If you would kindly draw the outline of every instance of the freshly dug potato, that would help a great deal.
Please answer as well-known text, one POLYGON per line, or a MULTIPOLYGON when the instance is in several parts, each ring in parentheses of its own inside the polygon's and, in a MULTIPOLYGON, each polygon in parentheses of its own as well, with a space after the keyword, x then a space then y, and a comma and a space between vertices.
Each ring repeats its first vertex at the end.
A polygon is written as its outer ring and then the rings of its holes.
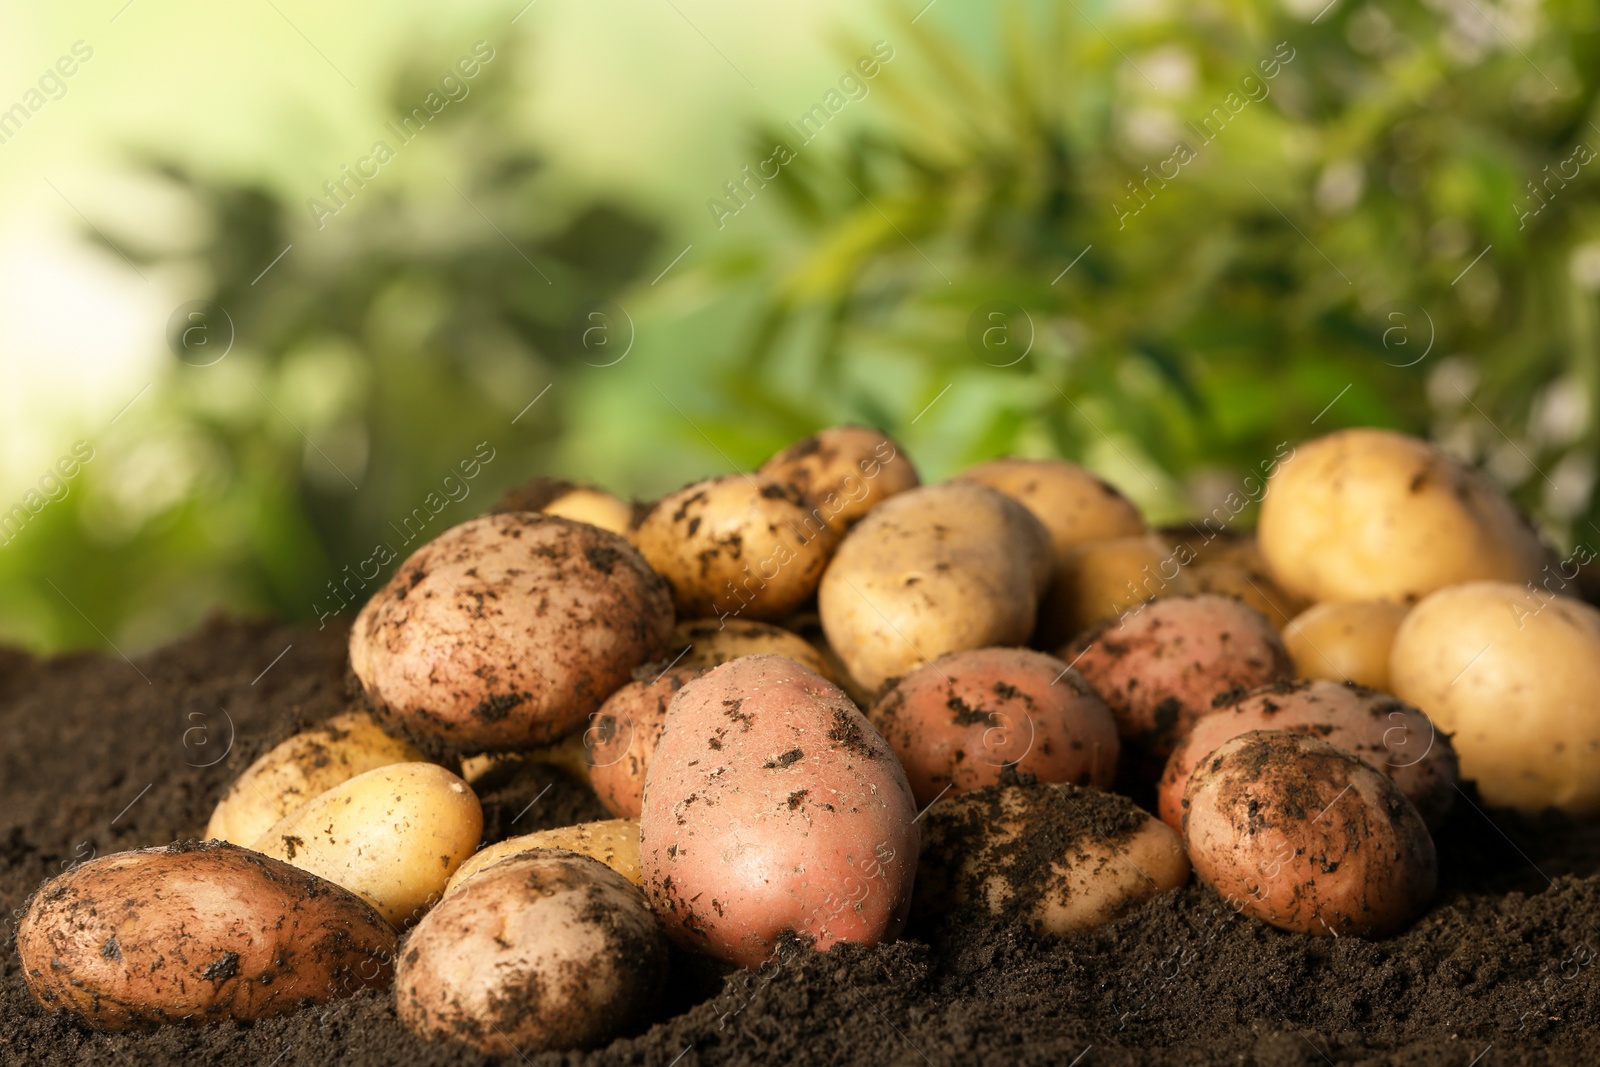
POLYGON ((1442 824, 1453 803, 1458 775, 1457 758, 1450 741, 1421 711, 1385 693, 1359 686, 1323 680, 1280 682, 1257 690, 1200 718, 1169 759, 1158 789, 1159 815, 1173 829, 1181 829, 1183 795, 1193 769, 1210 753, 1234 737, 1256 730, 1288 731, 1313 735, 1361 758, 1390 777, 1415 806, 1431 828, 1442 824))
POLYGON ((1272 578, 1253 532, 1214 527, 1208 519, 1201 525, 1191 523, 1162 528, 1158 533, 1186 560, 1185 569, 1192 592, 1232 596, 1261 612, 1280 630, 1309 606, 1309 602, 1286 591, 1272 578))
POLYGON ((491 845, 472 855, 457 868, 445 888, 445 895, 455 892, 469 878, 508 857, 537 849, 558 849, 585 855, 600 861, 636 886, 642 885, 639 857, 639 841, 638 822, 630 819, 616 819, 549 829, 507 839, 491 845))
POLYGON ((1437 861, 1434 844, 1417 810, 1389 777, 1351 753, 1305 733, 1254 731, 1228 741, 1205 758, 1191 776, 1185 795, 1184 840, 1197 876, 1241 912, 1288 931, 1323 936, 1381 937, 1398 932, 1421 912, 1437 887, 1437 861))
POLYGON ((669 584, 678 613, 687 618, 735 616, 763 621, 779 620, 812 596, 838 543, 840 527, 828 524, 819 505, 791 484, 762 474, 734 474, 689 485, 657 501, 639 520, 633 539, 646 560, 669 584))
POLYGON ((461 778, 473 785, 497 768, 510 764, 540 763, 555 767, 578 781, 589 783, 589 767, 587 761, 587 751, 591 733, 594 729, 600 712, 591 714, 589 728, 584 732, 570 734, 555 743, 521 751, 485 753, 464 757, 461 761, 461 778))
POLYGON ((115 1030, 164 1024, 258 1019, 390 982, 397 932, 359 897, 306 872, 230 844, 213 841, 144 849, 95 858, 45 883, 30 899, 15 935, 24 979, 36 999, 48 1010, 64 1009, 95 1029, 115 1030))
POLYGON ((364 773, 323 794, 274 825, 251 848, 318 875, 363 897, 397 928, 413 922, 441 893, 458 865, 478 848, 484 819, 478 798, 465 782, 442 767, 427 763, 398 763, 364 773))
POLYGON ((1134 536, 1145 532, 1145 523, 1137 507, 1113 486, 1079 465, 1064 460, 1003 458, 976 465, 956 475, 956 479, 988 485, 1024 505, 1046 528, 1050 536, 1053 556, 1059 563, 1068 549, 1087 543, 1134 536))
POLYGON ((920 479, 910 459, 893 439, 877 430, 857 425, 843 425, 824 429, 781 450, 762 464, 758 472, 794 485, 819 506, 823 519, 843 532, 884 499, 920 485, 920 479))
POLYGON ((679 665, 653 677, 633 682, 617 691, 602 706, 585 738, 590 782, 605 809, 622 819, 637 819, 640 814, 646 773, 659 741, 670 702, 684 685, 706 673, 710 667, 679 665))
POLYGON ((1026 508, 997 491, 972 482, 952 482, 906 491, 879 505, 848 534, 819 589, 819 613, 829 642, 856 681, 870 691, 949 651, 1025 643, 1033 628, 1039 595, 1051 573, 1048 533, 1026 508))
POLYGON ((746 655, 765 654, 783 655, 831 680, 832 669, 818 650, 801 636, 781 627, 751 620, 728 618, 680 621, 674 630, 665 655, 679 666, 691 667, 696 666, 712 667, 746 655))
POLYGON ((1197 592, 1184 566, 1185 557, 1154 533, 1086 543, 1068 548, 1058 557, 1053 579, 1039 610, 1035 643, 1054 648, 1101 622, 1119 617, 1125 610, 1160 597, 1189 595, 1197 592))
POLYGON ((1277 633, 1260 613, 1232 598, 1205 595, 1157 600, 1091 632, 1059 655, 1072 662, 1112 709, 1122 738, 1150 756, 1164 760, 1200 717, 1210 712, 1220 698, 1291 677, 1292 664, 1277 633))
POLYGON ((749 968, 760 964, 786 932, 809 938, 822 951, 841 941, 871 945, 898 934, 909 905, 918 845, 915 802, 895 754, 839 688, 782 656, 738 658, 685 685, 672 702, 656 753, 647 772, 640 833, 645 892, 672 938, 693 949, 749 968))
POLYGON ((1313 602, 1363 600, 1414 601, 1441 587, 1482 579, 1533 580, 1546 559, 1536 533, 1502 491, 1481 474, 1458 463, 1425 441, 1380 429, 1348 429, 1303 444, 1277 466, 1262 502, 1257 534, 1263 556, 1280 586, 1313 602))
POLYGON ((408 735, 460 751, 515 750, 552 742, 580 728, 605 697, 628 681, 633 668, 659 655, 672 628, 673 614, 665 586, 626 540, 593 526, 527 511, 488 515, 456 526, 416 551, 359 613, 350 636, 350 664, 378 712, 408 735))
POLYGON ((1484 801, 1532 813, 1551 806, 1583 819, 1600 813, 1600 610, 1572 598, 1537 594, 1523 586, 1507 582, 1476 582, 1439 590, 1414 607, 1395 635, 1390 664, 1392 691, 1421 709, 1452 738, 1464 778, 1475 780, 1484 801))
POLYGON ((408 938, 396 971, 395 990, 398 1015, 406 1027, 422 1037, 463 1041, 483 1051, 510 1058, 543 1051, 595 1047, 632 1028, 659 995, 666 976, 667 948, 659 926, 636 887, 592 857, 560 850, 542 849, 509 857, 477 873, 426 915, 408 938))
POLYGON ((535 511, 589 524, 626 537, 632 525, 633 505, 600 488, 540 476, 536 476, 527 483, 507 491, 493 512, 535 511))
POLYGON ((1395 634, 1410 609, 1409 605, 1383 601, 1350 601, 1320 603, 1299 614, 1283 629, 1282 636, 1295 666, 1296 675, 1301 678, 1346 681, 1381 690, 1389 690, 1389 660, 1395 634))
POLYGON ((947 791, 959 793, 998 783, 1004 770, 1014 768, 1047 783, 1064 782, 1109 787, 1114 777, 1119 746, 1116 724, 1107 706, 1076 671, 1052 656, 1021 648, 989 648, 948 654, 918 668, 893 685, 867 714, 898 756, 919 806, 930 804, 947 791))
POLYGON ((1039 934, 1060 935, 1108 923, 1152 896, 1184 885, 1191 871, 1178 835, 1122 796, 1067 784, 1012 783, 989 786, 935 803, 928 811, 914 907, 916 915, 941 916, 976 909, 1000 920, 1023 924, 1039 934))
POLYGON ((280 819, 325 791, 364 772, 393 763, 420 761, 425 757, 412 745, 387 735, 366 712, 346 712, 284 740, 255 761, 233 783, 216 806, 207 828, 205 837, 249 846, 280 819))

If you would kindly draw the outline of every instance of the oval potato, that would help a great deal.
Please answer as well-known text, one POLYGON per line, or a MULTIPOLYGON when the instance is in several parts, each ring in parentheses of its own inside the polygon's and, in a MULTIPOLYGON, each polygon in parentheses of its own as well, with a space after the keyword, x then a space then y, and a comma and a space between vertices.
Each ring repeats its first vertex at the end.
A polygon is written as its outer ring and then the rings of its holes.
POLYGON ((632 527, 633 505, 600 488, 537 475, 524 484, 507 491, 492 512, 535 511, 589 524, 626 537, 632 527))
POLYGON ((455 892, 470 877, 505 858, 536 849, 555 849, 569 851, 596 859, 625 877, 636 886, 642 885, 638 823, 631 819, 615 819, 549 829, 502 840, 470 856, 453 873, 444 891, 445 895, 455 892))
POLYGON ((917 471, 896 441, 880 431, 859 425, 842 425, 821 430, 780 451, 761 465, 759 472, 794 485, 817 504, 825 521, 843 531, 847 529, 883 500, 921 484, 917 471))
POLYGON ((1297 677, 1352 682, 1369 688, 1387 691, 1390 687, 1389 662, 1394 637, 1411 606, 1382 601, 1351 601, 1318 603, 1296 617, 1281 631, 1285 645, 1294 663, 1297 677))
POLYGON ((1115 487, 1081 466, 1059 459, 1001 458, 976 465, 956 474, 955 479, 988 485, 1022 504, 1041 522, 1050 535, 1053 557, 1059 563, 1068 550, 1083 543, 1137 536, 1145 531, 1145 522, 1137 507, 1115 487))
POLYGON ((1039 610, 1036 642, 1051 648, 1059 645, 1102 622, 1116 618, 1132 607, 1162 597, 1190 595, 1197 592, 1182 564, 1183 557, 1157 534, 1142 534, 1128 537, 1084 543, 1070 547, 1058 557, 1054 576, 1039 610))
POLYGON ((1309 606, 1309 602, 1288 592, 1273 579, 1253 532, 1213 526, 1213 518, 1163 528, 1156 532, 1175 550, 1187 576, 1190 593, 1231 596, 1256 609, 1281 629, 1309 606))
POLYGON ((682 620, 674 629, 666 654, 677 667, 712 667, 743 656, 761 654, 775 654, 785 656, 832 681, 832 669, 818 649, 799 635, 776 625, 738 618, 682 620))
POLYGON ((683 686, 711 669, 704 666, 670 667, 654 678, 635 681, 615 692, 600 709, 585 736, 590 782, 605 810, 623 819, 637 819, 640 814, 646 774, 658 744, 671 701, 683 686))

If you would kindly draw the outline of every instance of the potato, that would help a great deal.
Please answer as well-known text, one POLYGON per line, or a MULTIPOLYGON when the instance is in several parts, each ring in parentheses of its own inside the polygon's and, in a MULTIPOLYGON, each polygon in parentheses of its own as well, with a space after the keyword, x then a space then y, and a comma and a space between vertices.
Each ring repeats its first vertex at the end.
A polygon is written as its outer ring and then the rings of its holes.
POLYGON ((1276 730, 1310 734, 1352 753, 1389 776, 1418 809, 1429 827, 1440 826, 1453 803, 1458 775, 1457 758, 1450 741, 1421 711, 1383 692, 1325 680, 1277 682, 1203 716, 1169 758, 1158 791, 1160 818, 1175 829, 1181 829, 1182 801, 1191 772, 1208 754, 1232 738, 1254 730, 1276 730))
POLYGON ((742 656, 768 653, 786 656, 803 666, 832 680, 832 669, 818 650, 802 637, 786 629, 766 623, 730 617, 722 620, 708 619, 680 621, 674 630, 665 654, 678 666, 714 666, 742 656))
POLYGON ((690 948, 747 967, 759 966, 786 932, 808 938, 822 951, 841 941, 872 945, 898 934, 909 905, 917 852, 916 807, 904 773, 889 747, 839 688, 784 657, 765 655, 736 659, 685 685, 671 703, 658 748, 647 772, 640 831, 645 893, 670 936, 690 948))
POLYGON ((396 931, 359 897, 313 875, 228 843, 190 843, 100 856, 49 880, 31 897, 15 934, 24 980, 36 999, 48 1010, 64 1009, 95 1029, 115 1030, 169 1023, 201 1023, 226 1019, 249 1020, 287 1012, 390 981, 396 931))
POLYGON ((1439 590, 1420 602, 1401 624, 1393 644, 1390 665, 1392 691, 1418 707, 1451 736, 1465 778, 1477 781, 1479 794, 1489 803, 1532 813, 1551 806, 1581 818, 1600 813, 1600 611, 1572 598, 1543 594, 1509 582, 1476 582, 1439 590))
POLYGON ((1309 605, 1308 601, 1287 592, 1272 578, 1253 532, 1215 527, 1211 520, 1162 528, 1158 533, 1178 554, 1192 592, 1232 596, 1261 612, 1280 630, 1309 605))
POLYGON ((1047 783, 1062 782, 1111 786, 1119 747, 1115 720, 1102 700, 1075 670, 1051 656, 1021 648, 990 648, 949 654, 918 668, 892 686, 867 714, 900 759, 918 805, 929 805, 946 792, 959 793, 1000 782, 1004 769, 1015 768, 1047 783))
POLYGON ((1294 618, 1282 631, 1282 637, 1294 663, 1296 675, 1302 678, 1347 681, 1378 690, 1389 690, 1389 660, 1394 636, 1411 606, 1383 601, 1325 602, 1314 606, 1294 618))
POLYGON ((1059 562, 1070 548, 1087 543, 1134 536, 1145 532, 1145 523, 1137 507, 1114 487, 1081 466, 1063 460, 1003 458, 976 465, 956 475, 956 479, 988 485, 1024 505, 1044 525, 1050 536, 1053 557, 1059 562))
POLYGON ((632 527, 633 505, 600 488, 539 476, 524 484, 508 491, 493 512, 535 511, 589 524, 626 537, 632 527))
POLYGON ((1531 580, 1537 576, 1546 556, 1535 532, 1498 487, 1422 440, 1383 430, 1350 428, 1301 445, 1277 466, 1262 502, 1257 534, 1263 556, 1282 587, 1311 601, 1387 600, 1413 601, 1441 587, 1480 579, 1531 580))
POLYGON ((1026 783, 989 786, 935 803, 924 815, 926 826, 914 906, 914 914, 938 916, 976 909, 1000 920, 1023 924, 1038 934, 1060 935, 1108 923, 1154 895, 1184 885, 1191 871, 1178 835, 1122 796, 1066 784, 1026 783))
POLYGON ((362 896, 397 928, 413 922, 442 893, 452 872, 478 848, 484 819, 478 798, 463 780, 438 765, 416 762, 395 764, 364 773, 323 794, 274 825, 251 848, 315 874, 362 896))
POLYGON ((1203 759, 1190 778, 1185 795, 1184 835, 1196 876, 1243 913, 1285 930, 1321 936, 1381 937, 1398 932, 1421 912, 1437 886, 1437 861, 1434 844, 1418 812, 1391 779, 1351 753, 1310 735, 1280 731, 1253 731, 1232 739, 1203 759))
POLYGON ((684 685, 711 669, 705 666, 672 666, 653 678, 641 679, 619 689, 602 706, 585 736, 590 783, 606 810, 623 819, 637 819, 640 814, 646 772, 656 749, 670 702, 684 685))
POLYGON ((1060 653, 1061 658, 1074 664, 1114 712, 1121 737, 1148 755, 1164 760, 1200 717, 1212 710, 1219 698, 1291 677, 1292 664, 1275 630, 1260 613, 1232 598, 1203 595, 1157 600, 1097 629, 1060 653))
POLYGON ((884 499, 920 485, 920 479, 911 461, 894 440, 876 429, 855 425, 841 425, 819 431, 778 452, 761 465, 758 472, 794 485, 818 505, 824 520, 843 532, 884 499))
POLYGON ((460 776, 475 787, 477 783, 498 768, 512 764, 544 764, 558 769, 578 781, 588 784, 590 771, 587 761, 587 751, 599 712, 591 714, 589 728, 583 732, 570 734, 555 743, 515 752, 493 752, 464 757, 460 763, 460 776))
POLYGON ((870 691, 949 651, 1025 643, 1033 628, 1038 597, 1051 572, 1048 532, 1024 507, 994 489, 971 482, 953 482, 906 491, 883 503, 852 529, 824 577, 819 592, 819 613, 829 642, 856 681, 870 691))
POLYGON ((408 938, 395 975, 396 1010, 404 1026, 422 1037, 461 1040, 487 1053, 511 1058, 541 1051, 595 1047, 632 1028, 659 996, 666 976, 667 948, 659 926, 636 887, 594 858, 561 850, 541 849, 501 860, 473 876, 425 916, 408 938))
POLYGON ((614 819, 549 829, 502 840, 485 848, 469 857, 453 873, 444 891, 445 895, 455 892, 467 879, 508 857, 537 849, 557 849, 585 855, 600 861, 636 886, 643 885, 639 857, 639 834, 637 821, 630 819, 614 819))
POLYGON ((366 712, 346 712, 288 738, 253 762, 233 783, 216 806, 207 828, 205 837, 248 846, 278 821, 325 791, 364 772, 393 763, 419 761, 425 757, 412 746, 383 732, 366 712))
POLYGON ((1119 617, 1127 609, 1159 597, 1189 595, 1196 592, 1179 553, 1154 533, 1086 543, 1069 548, 1058 558, 1052 582, 1039 609, 1036 642, 1047 647, 1057 646, 1099 623, 1119 617))
POLYGON ((813 595, 839 540, 839 528, 828 524, 819 506, 792 485, 761 474, 736 474, 692 484, 657 501, 640 519, 633 540, 650 565, 669 583, 678 614, 691 618, 734 616, 764 621, 780 620, 813 595))
POLYGON ((454 527, 415 552, 359 613, 350 636, 350 664, 380 716, 411 737, 463 752, 522 749, 555 741, 580 728, 605 697, 627 682, 634 668, 661 654, 674 618, 666 588, 626 540, 593 526, 530 512, 487 515, 454 527))

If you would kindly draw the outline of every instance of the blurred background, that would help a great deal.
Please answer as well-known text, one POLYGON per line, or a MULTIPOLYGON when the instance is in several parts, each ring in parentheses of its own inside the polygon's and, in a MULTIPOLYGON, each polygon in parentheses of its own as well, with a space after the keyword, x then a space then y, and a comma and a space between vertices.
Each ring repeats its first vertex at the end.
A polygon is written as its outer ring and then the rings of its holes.
POLYGON ((1348 425, 1382 425, 1433 437, 1507 486, 1557 547, 1600 543, 1595 492, 1600 290, 1600 8, 1556 0, 867 2, 754 7, 725 0, 311 3, 306 0, 100 0, 76 5, 8 5, 0 23, 0 640, 44 651, 113 644, 129 653, 173 638, 215 610, 309 620, 350 615, 330 584, 478 512, 531 474, 561 475, 643 498, 758 462, 790 440, 835 421, 869 421, 900 437, 929 481, 998 454, 1066 456, 1095 468, 1162 521, 1259 500, 1257 473, 1289 444, 1348 425))

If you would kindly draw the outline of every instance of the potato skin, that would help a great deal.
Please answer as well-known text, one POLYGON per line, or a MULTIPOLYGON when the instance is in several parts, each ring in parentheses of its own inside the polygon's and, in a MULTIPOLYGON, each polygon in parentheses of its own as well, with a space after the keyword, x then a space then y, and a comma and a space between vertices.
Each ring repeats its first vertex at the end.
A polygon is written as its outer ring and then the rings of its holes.
POLYGON ((825 520, 842 531, 846 530, 884 499, 922 484, 914 465, 896 441, 881 431, 860 425, 842 425, 821 430, 781 450, 762 464, 758 472, 792 484, 818 505, 825 520))
POLYGON ((524 484, 508 490, 492 511, 496 513, 519 511, 536 511, 589 524, 626 537, 632 526, 633 505, 599 487, 574 483, 542 476, 535 476, 524 484))
POLYGON ((1006 769, 1013 768, 1046 783, 1062 782, 1109 787, 1114 777, 1119 744, 1115 721, 1109 709, 1078 672, 1053 657, 1025 648, 989 648, 949 654, 918 668, 891 686, 866 714, 898 755, 919 806, 930 804, 948 790, 951 795, 998 783, 1006 769))
POLYGON ((420 743, 463 751, 514 750, 549 743, 579 728, 605 697, 629 680, 632 669, 660 654, 674 620, 666 588, 626 540, 591 525, 531 512, 492 513, 456 526, 416 551, 359 613, 351 634, 350 663, 379 716, 420 743))
POLYGON ((620 875, 593 858, 562 850, 541 849, 507 858, 477 873, 430 912, 409 936, 396 971, 395 990, 398 1015, 406 1028, 423 1037, 461 1040, 491 1054, 514 1057, 538 1051, 595 1047, 634 1025, 666 978, 667 948, 659 926, 637 890, 620 875))
POLYGON ((871 945, 897 935, 909 906, 917 852, 916 806, 903 772, 889 747, 839 688, 781 656, 753 656, 732 661, 685 685, 669 707, 665 729, 647 774, 640 830, 645 892, 670 937, 692 949, 747 967, 759 966, 785 931, 812 938, 818 950, 842 941, 871 945))
POLYGON ((33 994, 46 1009, 65 1009, 95 1029, 116 1030, 166 1024, 264 1018, 389 982, 397 940, 396 931, 359 897, 306 872, 231 844, 213 842, 157 847, 99 857, 46 882, 29 900, 16 934, 24 979, 33 994))
POLYGON ((1191 595, 1197 592, 1184 565, 1186 557, 1153 533, 1072 545, 1058 556, 1051 584, 1041 603, 1034 642, 1053 648, 1106 620, 1114 619, 1132 607, 1162 597, 1191 595))
POLYGON ((1025 506, 1043 524, 1050 536, 1053 557, 1059 562, 1068 549, 1089 542, 1136 536, 1145 532, 1145 522, 1137 507, 1113 486, 1081 466, 1064 460, 1002 458, 975 465, 955 476, 955 480, 976 482, 996 489, 1025 506))
POLYGON ((1387 691, 1390 687, 1389 663, 1394 637, 1409 610, 1409 605, 1380 601, 1351 601, 1316 604, 1294 618, 1282 631, 1285 644, 1294 662, 1297 677, 1352 682, 1370 688, 1387 691))
POLYGON ((635 681, 619 689, 602 705, 584 736, 590 783, 606 809, 621 819, 639 819, 646 773, 658 745, 669 704, 683 686, 711 669, 704 666, 680 666, 669 668, 654 677, 635 681))
POLYGON ((1192 522, 1163 528, 1157 532, 1179 555, 1192 593, 1207 593, 1234 597, 1259 611, 1281 630, 1297 615, 1310 606, 1308 601, 1285 590, 1272 577, 1253 532, 1212 526, 1213 520, 1207 519, 1198 524, 1192 522))
POLYGON ((834 680, 831 668, 819 650, 798 634, 782 627, 757 621, 730 617, 723 619, 699 619, 680 621, 674 630, 665 655, 679 666, 701 666, 709 668, 746 655, 767 654, 783 655, 830 680, 834 680))
POLYGON ((444 891, 446 895, 455 892, 471 877, 506 858, 537 849, 556 849, 585 855, 600 861, 636 886, 643 884, 639 863, 639 837, 637 820, 614 819, 553 828, 505 839, 476 852, 461 864, 451 876, 444 891))

